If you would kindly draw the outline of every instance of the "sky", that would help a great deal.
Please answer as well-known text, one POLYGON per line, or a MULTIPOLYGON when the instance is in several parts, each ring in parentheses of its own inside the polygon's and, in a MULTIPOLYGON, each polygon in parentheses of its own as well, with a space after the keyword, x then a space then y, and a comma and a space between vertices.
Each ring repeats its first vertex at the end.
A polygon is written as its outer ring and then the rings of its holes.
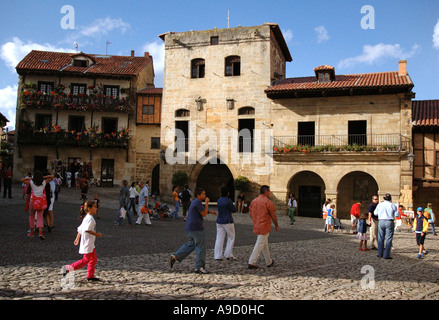
POLYGON ((313 68, 324 64, 334 66, 336 74, 347 74, 392 71, 398 70, 398 60, 407 59, 407 70, 414 83, 415 100, 439 99, 439 82, 435 75, 439 70, 439 1, 435 0, 364 0, 271 0, 214 0, 164 0, 160 1, 140 0, 38 0, 3 1, 0 16, 0 111, 10 121, 7 125, 10 130, 14 128, 18 78, 15 67, 31 50, 74 52, 80 51, 91 54, 128 55, 134 50, 136 57, 148 52, 153 56, 156 87, 163 87, 164 53, 164 42, 157 36, 170 31, 177 32, 218 28, 257 26, 267 22, 279 24, 294 61, 287 63, 287 77, 313 76, 313 68))

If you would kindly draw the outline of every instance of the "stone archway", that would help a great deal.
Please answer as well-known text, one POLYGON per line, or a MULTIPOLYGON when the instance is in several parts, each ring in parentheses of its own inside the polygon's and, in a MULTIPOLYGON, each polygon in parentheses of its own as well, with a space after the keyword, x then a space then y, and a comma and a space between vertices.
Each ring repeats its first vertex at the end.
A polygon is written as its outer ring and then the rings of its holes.
POLYGON ((322 206, 325 196, 325 184, 322 178, 316 173, 309 171, 301 171, 292 177, 288 185, 288 190, 287 199, 290 193, 293 193, 297 199, 298 205, 297 215, 301 216, 321 218, 322 210, 322 206))
POLYGON ((228 167, 217 159, 217 161, 209 161, 201 170, 197 178, 196 187, 204 188, 206 190, 206 194, 209 198, 211 202, 216 202, 220 196, 220 191, 223 186, 227 186, 230 191, 230 196, 233 200, 234 192, 233 177, 232 173, 228 167))
POLYGON ((336 210, 338 218, 346 219, 350 219, 350 210, 353 203, 360 201, 362 202, 361 208, 361 212, 366 212, 371 201, 371 197, 374 195, 378 195, 378 184, 373 176, 365 172, 359 171, 355 171, 347 174, 340 179, 337 188, 337 199, 336 210))

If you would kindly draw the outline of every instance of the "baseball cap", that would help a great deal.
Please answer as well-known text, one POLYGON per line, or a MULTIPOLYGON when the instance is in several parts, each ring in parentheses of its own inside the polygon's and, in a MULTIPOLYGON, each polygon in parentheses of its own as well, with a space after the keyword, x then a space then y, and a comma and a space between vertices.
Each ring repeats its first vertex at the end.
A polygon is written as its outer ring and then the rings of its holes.
POLYGON ((418 207, 417 210, 418 211, 423 211, 423 208, 422 207, 418 207))

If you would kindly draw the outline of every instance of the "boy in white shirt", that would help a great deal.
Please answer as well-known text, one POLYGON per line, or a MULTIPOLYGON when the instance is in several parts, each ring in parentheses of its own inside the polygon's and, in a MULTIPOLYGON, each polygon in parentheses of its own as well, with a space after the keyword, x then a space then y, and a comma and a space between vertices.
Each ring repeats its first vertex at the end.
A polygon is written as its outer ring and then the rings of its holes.
POLYGON ((79 253, 83 255, 83 259, 79 260, 68 266, 64 266, 63 271, 63 276, 71 270, 76 270, 81 268, 87 265, 87 281, 100 281, 100 279, 96 278, 94 274, 97 261, 95 246, 95 239, 101 237, 103 233, 96 233, 96 222, 93 216, 97 211, 97 206, 95 201, 88 201, 85 205, 85 209, 87 213, 83 219, 82 224, 77 228, 78 233, 76 238, 74 242, 75 245, 80 245, 79 249, 79 253))

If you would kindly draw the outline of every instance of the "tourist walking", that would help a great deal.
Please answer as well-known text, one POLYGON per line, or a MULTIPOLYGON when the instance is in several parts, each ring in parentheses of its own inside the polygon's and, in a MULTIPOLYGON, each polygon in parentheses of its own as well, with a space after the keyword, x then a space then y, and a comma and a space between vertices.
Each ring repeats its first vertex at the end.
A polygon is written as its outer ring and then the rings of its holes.
POLYGON ((138 185, 141 189, 140 193, 139 194, 138 213, 137 222, 136 220, 136 225, 141 225, 142 221, 145 220, 145 224, 148 225, 152 225, 149 214, 148 212, 141 212, 141 210, 143 206, 148 207, 148 203, 149 203, 148 199, 149 195, 149 184, 148 186, 149 181, 146 182, 146 185, 143 181, 139 181, 138 185))
POLYGON ((358 201, 357 202, 353 204, 351 208, 350 213, 352 228, 352 232, 353 234, 357 234, 357 227, 358 219, 360 215, 362 201, 358 201))
POLYGON ((384 201, 378 204, 376 208, 375 212, 378 217, 378 257, 383 257, 386 259, 391 259, 390 253, 392 246, 394 230, 394 223, 395 217, 399 215, 398 209, 395 204, 391 202, 392 196, 387 192, 384 197, 384 201))
POLYGON ((432 209, 432 203, 428 203, 426 208, 424 210, 424 216, 427 218, 428 222, 432 229, 432 234, 436 236, 435 228, 434 223, 435 225, 435 215, 432 209))
POLYGON ((95 201, 89 201, 85 203, 84 211, 85 209, 86 214, 82 221, 81 225, 77 229, 77 235, 73 245, 79 245, 79 253, 84 255, 82 259, 71 264, 63 267, 63 276, 72 271, 77 270, 87 265, 87 281, 100 281, 100 279, 95 277, 95 267, 97 262, 97 258, 95 246, 95 239, 102 237, 102 233, 96 231, 96 222, 93 216, 97 212, 97 207, 95 201))
POLYGON ((136 187, 136 183, 134 182, 132 182, 131 186, 129 189, 129 195, 130 203, 127 211, 130 212, 132 208, 133 212, 133 213, 136 217, 137 214, 135 206, 135 202, 137 197, 139 196, 139 192, 137 192, 136 187))
POLYGON ((3 198, 6 198, 6 194, 8 194, 8 198, 12 198, 11 192, 12 188, 12 181, 13 175, 12 170, 10 166, 9 166, 2 172, 3 184, 3 198))
POLYGON ((359 219, 358 218, 357 231, 357 237, 360 241, 359 251, 366 251, 370 250, 367 246, 367 227, 371 226, 369 225, 368 225, 367 221, 368 217, 368 213, 361 213, 359 219), (364 247, 363 249, 363 245, 364 243, 364 247))
POLYGON ((332 202, 332 200, 330 199, 326 199, 324 203, 322 209, 322 217, 324 221, 324 229, 325 233, 327 231, 327 227, 326 220, 328 211, 332 202))
POLYGON ((173 186, 173 196, 172 194, 173 199, 173 203, 175 207, 174 212, 173 210, 170 214, 170 217, 177 219, 179 219, 178 212, 179 212, 179 208, 180 200, 177 190, 178 190, 178 186, 173 186))
POLYGON ((417 210, 417 214, 414 219, 413 224, 413 235, 416 235, 416 242, 419 247, 419 252, 417 257, 420 258, 424 257, 428 252, 425 248, 424 244, 427 233, 429 227, 429 223, 427 218, 424 216, 425 212, 422 207, 418 207, 417 210))
POLYGON ((370 245, 372 250, 378 250, 374 243, 377 243, 378 235, 378 216, 374 214, 379 200, 377 195, 373 195, 375 196, 372 196, 372 201, 369 205, 368 210, 368 222, 370 226, 370 245))
POLYGON ((238 211, 237 210, 233 203, 232 199, 229 198, 230 193, 227 187, 221 187, 221 197, 217 201, 217 209, 218 211, 216 223, 217 230, 216 239, 214 250, 214 258, 217 260, 223 260, 224 258, 232 260, 236 258, 233 255, 233 251, 235 239, 235 231, 234 220, 231 213, 238 211), (225 246, 224 255, 223 252, 224 242, 227 236, 226 248, 225 246))
POLYGON ((290 195, 288 201, 288 215, 290 218, 290 224, 293 225, 295 221, 295 216, 297 209, 297 201, 294 194, 290 193, 290 195))
POLYGON ((117 218, 116 225, 121 226, 122 226, 122 222, 123 218, 120 213, 121 209, 123 208, 126 212, 126 216, 128 220, 129 225, 133 224, 130 213, 127 209, 129 204, 130 194, 128 187, 128 183, 127 180, 123 180, 122 183, 122 187, 119 194, 119 204, 117 218))
POLYGON ((168 261, 171 271, 176 261, 181 262, 190 254, 195 250, 196 251, 195 272, 198 273, 205 274, 209 273, 205 268, 206 253, 204 221, 202 217, 206 217, 208 213, 215 214, 217 213, 208 210, 209 198, 206 196, 205 189, 197 188, 195 192, 195 198, 190 205, 185 225, 185 230, 187 238, 187 242, 180 247, 177 251, 170 255, 168 261), (205 205, 201 204, 204 200, 205 205))
POLYGON ((267 267, 273 267, 274 261, 270 256, 268 243, 268 239, 271 228, 271 221, 275 226, 276 233, 279 229, 278 222, 276 217, 274 203, 270 200, 271 192, 269 186, 263 185, 260 189, 260 195, 251 202, 249 210, 249 214, 253 222, 253 233, 257 235, 257 239, 248 262, 248 269, 254 269, 258 268, 257 263, 261 252, 262 252, 266 263, 267 267))
POLYGON ((54 176, 43 176, 42 172, 38 170, 34 172, 33 178, 25 178, 21 179, 21 182, 27 184, 31 189, 31 194, 29 202, 29 224, 30 232, 28 233, 28 237, 34 237, 35 227, 35 214, 37 217, 37 221, 36 226, 39 231, 39 237, 41 240, 45 240, 43 233, 44 222, 43 221, 43 214, 45 209, 47 209, 47 201, 45 192, 45 188, 46 184, 54 178, 54 176))
POLYGON ((190 186, 186 184, 181 194, 181 200, 183 209, 183 213, 184 222, 186 219, 186 215, 191 203, 191 199, 193 196, 192 192, 189 187, 190 186))
POLYGON ((329 233, 331 229, 332 234, 334 232, 335 218, 335 204, 330 204, 330 206, 328 210, 326 221, 326 231, 329 233))

